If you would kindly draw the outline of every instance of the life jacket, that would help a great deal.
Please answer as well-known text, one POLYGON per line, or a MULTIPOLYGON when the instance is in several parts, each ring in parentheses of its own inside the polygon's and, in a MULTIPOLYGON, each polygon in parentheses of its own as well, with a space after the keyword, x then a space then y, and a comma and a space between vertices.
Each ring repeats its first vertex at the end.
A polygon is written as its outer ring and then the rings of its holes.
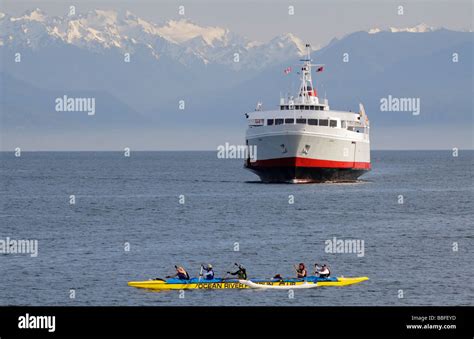
POLYGON ((211 268, 211 270, 205 272, 207 273, 203 274, 205 275, 205 279, 207 280, 211 280, 214 279, 214 272, 211 268))

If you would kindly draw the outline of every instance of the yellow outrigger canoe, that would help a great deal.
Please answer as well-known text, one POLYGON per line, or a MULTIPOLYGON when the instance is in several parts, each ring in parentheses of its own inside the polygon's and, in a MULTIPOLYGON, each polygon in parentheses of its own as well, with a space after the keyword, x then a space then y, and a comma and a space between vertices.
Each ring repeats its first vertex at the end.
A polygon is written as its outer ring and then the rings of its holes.
POLYGON ((128 286, 139 288, 154 290, 177 290, 196 289, 200 290, 207 289, 247 289, 251 288, 258 289, 283 289, 310 288, 328 286, 346 286, 360 283, 369 279, 368 277, 335 277, 323 278, 311 276, 304 279, 278 279, 256 280, 222 279, 203 280, 203 279, 194 278, 187 280, 181 280, 176 278, 165 280, 160 279, 143 281, 134 281, 128 282, 128 286))

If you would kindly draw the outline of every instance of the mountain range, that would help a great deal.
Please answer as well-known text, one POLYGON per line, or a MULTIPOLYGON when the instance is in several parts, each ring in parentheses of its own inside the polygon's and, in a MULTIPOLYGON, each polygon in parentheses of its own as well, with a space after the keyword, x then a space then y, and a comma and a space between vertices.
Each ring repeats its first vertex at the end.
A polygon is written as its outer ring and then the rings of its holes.
MULTIPOLYGON (((96 10, 74 16, 52 17, 36 8, 16 18, 0 12, 0 73, 2 85, 1 111, 3 148, 8 148, 20 143, 39 145, 34 140, 45 140, 40 147, 53 148, 58 138, 50 136, 61 135, 121 135, 137 148, 147 149, 164 148, 176 149, 208 148, 227 142, 242 142, 245 131, 244 113, 254 108, 257 101, 263 102, 264 108, 277 108, 279 94, 296 91, 299 82, 297 73, 299 60, 305 53, 305 43, 294 34, 286 33, 265 42, 254 41, 221 27, 201 26, 187 19, 175 20, 159 23, 148 22, 127 11, 96 10), (96 97, 97 113, 92 119, 86 114, 54 111, 54 98, 63 96, 96 97), (185 105, 184 110, 178 109, 181 99, 185 105), (205 134, 203 141, 190 143, 205 134), (282 71, 289 67, 293 70, 287 75, 282 71), (174 137, 179 133, 187 137, 174 137)), ((324 71, 313 76, 320 96, 327 96, 332 109, 357 109, 359 102, 363 102, 371 120, 374 143, 381 148, 409 148, 421 134, 442 133, 435 147, 452 147, 452 143, 472 148, 472 125, 473 103, 472 63, 473 33, 447 30, 421 24, 415 27, 379 29, 351 33, 320 48, 313 48, 310 53, 315 62, 324 64, 324 71), (421 114, 417 117, 408 112, 380 112, 380 98, 389 97, 420 98, 421 114), (399 131, 404 130, 403 140, 396 140, 399 131)), ((73 148, 93 148, 93 144, 78 142, 73 148)), ((414 147, 431 149, 432 144, 425 140, 414 147)))

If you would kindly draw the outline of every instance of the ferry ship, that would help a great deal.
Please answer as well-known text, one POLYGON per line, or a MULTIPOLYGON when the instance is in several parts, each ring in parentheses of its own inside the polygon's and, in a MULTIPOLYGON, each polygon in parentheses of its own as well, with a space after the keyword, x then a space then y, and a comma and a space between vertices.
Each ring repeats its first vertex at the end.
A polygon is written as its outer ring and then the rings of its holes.
POLYGON ((353 112, 330 110, 327 98, 319 98, 312 80, 312 67, 317 67, 317 71, 323 71, 324 64, 313 64, 310 55, 310 46, 306 45, 307 55, 304 59, 300 70, 301 82, 297 95, 280 98, 279 108, 275 110, 263 110, 260 102, 254 111, 246 114, 248 128, 246 134, 246 145, 256 150, 256 156, 246 158, 245 167, 259 176, 263 182, 306 183, 313 182, 339 182, 354 181, 362 175, 371 169, 370 155, 369 120, 361 103, 359 105, 359 112, 353 112))

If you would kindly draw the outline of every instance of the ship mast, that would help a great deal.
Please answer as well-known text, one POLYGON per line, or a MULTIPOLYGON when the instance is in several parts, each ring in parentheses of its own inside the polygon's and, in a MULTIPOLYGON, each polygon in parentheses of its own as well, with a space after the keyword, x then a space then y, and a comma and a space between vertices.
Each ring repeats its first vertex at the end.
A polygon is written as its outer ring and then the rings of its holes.
POLYGON ((313 87, 311 67, 316 66, 320 67, 324 65, 318 64, 316 65, 311 63, 312 60, 310 54, 311 51, 310 44, 306 44, 307 54, 304 59, 300 59, 303 63, 301 70, 301 83, 299 91, 300 96, 303 104, 314 104, 317 100, 315 88, 313 87))
POLYGON ((294 109, 295 104, 300 105, 306 105, 310 106, 317 105, 320 109, 324 108, 326 110, 330 109, 326 99, 323 99, 320 103, 316 90, 313 86, 312 77, 312 71, 311 73, 312 66, 318 67, 317 72, 322 71, 323 64, 312 64, 310 44, 306 44, 306 54, 304 58, 299 60, 303 62, 301 66, 301 71, 297 73, 301 76, 300 77, 301 81, 297 95, 294 101, 294 97, 288 94, 288 98, 286 99, 280 96, 280 109, 284 109, 285 105, 289 105, 285 109, 294 109))
POLYGON ((303 64, 301 70, 301 83, 299 92, 302 99, 303 103, 308 103, 309 101, 309 95, 308 90, 313 90, 313 87, 311 73, 311 60, 312 62, 310 55, 310 45, 306 44, 307 53, 306 58, 302 59, 299 60, 303 62, 303 64))

